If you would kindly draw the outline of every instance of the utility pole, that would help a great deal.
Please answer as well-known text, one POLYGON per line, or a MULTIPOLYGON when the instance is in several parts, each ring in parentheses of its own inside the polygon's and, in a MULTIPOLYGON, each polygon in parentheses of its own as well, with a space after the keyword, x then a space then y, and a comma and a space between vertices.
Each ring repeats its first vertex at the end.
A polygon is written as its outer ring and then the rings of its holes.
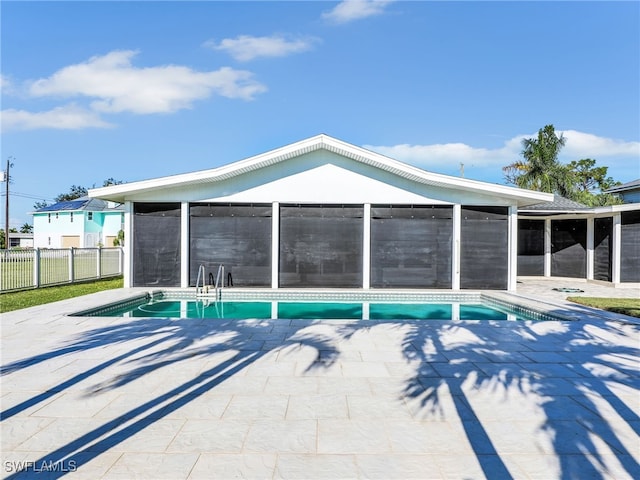
POLYGON ((14 165, 11 162, 12 157, 8 157, 7 160, 6 170, 4 173, 4 178, 6 186, 5 211, 5 249, 9 249, 10 244, 9 241, 9 193, 10 171, 10 167, 14 165))

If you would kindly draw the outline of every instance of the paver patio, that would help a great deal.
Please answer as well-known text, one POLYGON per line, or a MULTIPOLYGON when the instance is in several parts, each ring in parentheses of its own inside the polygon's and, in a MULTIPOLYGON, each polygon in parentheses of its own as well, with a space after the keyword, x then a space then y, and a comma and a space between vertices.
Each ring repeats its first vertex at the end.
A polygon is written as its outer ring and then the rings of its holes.
MULTIPOLYGON (((65 314, 130 296, 133 290, 116 290, 2 315, 2 352, 1 403, 2 471, 4 478, 166 478, 170 479, 225 478, 536 479, 640 479, 640 334, 637 321, 618 315, 597 316, 591 309, 569 307, 550 282, 527 282, 518 291, 532 302, 546 301, 560 312, 574 311, 582 320, 556 322, 460 321, 227 321, 70 317, 65 314)), ((607 289, 608 296, 638 296, 636 291, 583 284, 585 290, 607 289)))

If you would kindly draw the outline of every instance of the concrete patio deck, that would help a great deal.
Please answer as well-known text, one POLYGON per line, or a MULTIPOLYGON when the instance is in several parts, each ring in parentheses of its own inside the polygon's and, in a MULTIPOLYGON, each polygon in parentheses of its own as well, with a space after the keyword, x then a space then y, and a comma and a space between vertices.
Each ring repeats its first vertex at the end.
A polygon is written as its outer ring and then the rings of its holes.
POLYGON ((235 478, 344 479, 631 479, 640 477, 640 327, 635 319, 568 305, 554 286, 580 287, 584 295, 638 297, 638 291, 584 283, 526 280, 518 286, 519 300, 547 305, 550 310, 574 313, 580 321, 517 322, 375 321, 226 321, 67 317, 70 313, 131 296, 132 290, 110 291, 2 315, 1 440, 2 473, 5 478, 161 479, 235 478))

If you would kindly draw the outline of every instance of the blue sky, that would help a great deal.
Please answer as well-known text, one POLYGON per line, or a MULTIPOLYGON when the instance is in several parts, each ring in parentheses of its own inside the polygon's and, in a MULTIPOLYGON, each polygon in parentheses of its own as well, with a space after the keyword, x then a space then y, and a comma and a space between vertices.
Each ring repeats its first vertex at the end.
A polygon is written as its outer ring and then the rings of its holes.
POLYGON ((29 213, 37 200, 50 201, 72 185, 99 186, 109 177, 127 182, 217 167, 321 133, 325 133, 434 172, 460 176, 460 164, 464 163, 464 177, 503 184, 502 167, 520 158, 521 139, 534 136, 545 124, 552 124, 567 138, 561 161, 595 158, 615 179, 625 183, 640 177, 640 2, 411 2, 365 0, 341 2, 1 2, 2 139, 1 162, 13 157, 10 225, 17 228, 33 221, 29 213))

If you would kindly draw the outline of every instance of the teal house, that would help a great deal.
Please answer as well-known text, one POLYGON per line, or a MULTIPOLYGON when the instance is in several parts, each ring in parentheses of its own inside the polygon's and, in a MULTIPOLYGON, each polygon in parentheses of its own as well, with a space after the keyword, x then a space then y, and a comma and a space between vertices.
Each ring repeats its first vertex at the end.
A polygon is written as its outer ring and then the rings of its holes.
POLYGON ((113 247, 119 231, 123 230, 124 210, 121 204, 94 198, 82 197, 74 200, 59 202, 37 210, 33 214, 33 229, 34 235, 33 244, 34 248, 89 248, 101 246, 113 247))

